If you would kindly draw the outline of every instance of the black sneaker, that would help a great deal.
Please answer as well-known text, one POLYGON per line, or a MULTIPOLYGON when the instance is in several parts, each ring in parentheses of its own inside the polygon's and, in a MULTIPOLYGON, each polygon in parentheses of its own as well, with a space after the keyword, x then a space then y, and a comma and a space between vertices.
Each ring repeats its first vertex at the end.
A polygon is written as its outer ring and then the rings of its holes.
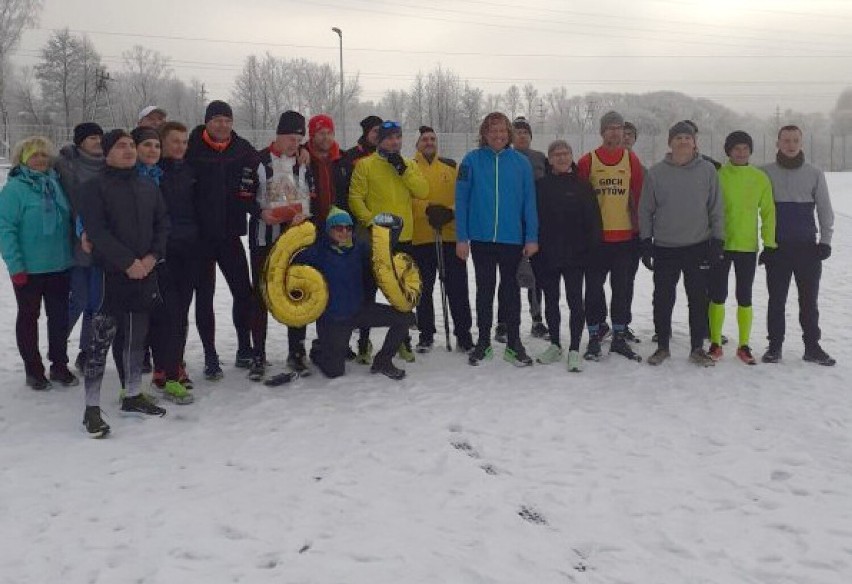
POLYGON ((642 362, 642 357, 634 352, 626 338, 626 334, 624 331, 614 332, 610 348, 610 353, 617 353, 631 360, 638 362, 642 362))
POLYGON ((220 381, 224 376, 219 359, 217 355, 209 355, 205 357, 204 376, 207 381, 220 381))
POLYGON ((625 328, 624 334, 625 340, 631 343, 639 343, 642 341, 635 334, 633 330, 629 326, 625 328))
POLYGON ((301 376, 305 376, 309 369, 307 362, 306 356, 304 352, 289 353, 286 363, 288 367, 301 376))
POLYGON ((124 397, 121 403, 121 412, 125 414, 138 414, 163 417, 166 413, 166 410, 154 404, 150 401, 146 399, 143 395, 139 394, 134 396, 124 397))
POLYGON ((696 347, 690 352, 689 361, 701 367, 710 367, 715 366, 716 362, 703 347, 696 347))
POLYGON ((526 353, 525 348, 519 344, 516 346, 507 346, 504 352, 504 360, 517 367, 527 367, 533 365, 533 359, 526 353))
POLYGON ((261 355, 257 355, 252 360, 248 375, 249 380, 254 381, 260 381, 264 378, 266 365, 265 362, 265 357, 261 355))
POLYGON ((74 364, 75 369, 77 370, 80 375, 84 375, 87 358, 87 353, 84 351, 80 351, 78 354, 74 364))
MULTIPOLYGON (((347 348, 346 361, 350 362, 355 361, 357 357, 357 353, 350 347, 347 348)), ((318 349, 312 348, 311 353, 311 360, 316 363, 316 359, 314 357, 315 354, 317 354, 318 349)))
POLYGON ((416 353, 429 353, 432 349, 434 345, 434 341, 432 336, 427 336, 421 335, 417 344, 414 349, 416 353))
POLYGON ((235 367, 245 369, 250 369, 252 362, 252 351, 249 349, 240 349, 236 352, 235 361, 235 367))
POLYGON ((395 380, 402 380, 406 375, 405 370, 396 367, 390 359, 384 362, 374 361, 370 369, 371 373, 376 374, 378 373, 384 375, 389 378, 395 380))
POLYGON ((56 382, 65 387, 70 387, 79 385, 79 380, 68 368, 66 364, 59 364, 51 366, 49 378, 52 381, 56 382))
POLYGON ((780 362, 782 358, 782 353, 780 345, 775 345, 771 344, 763 355, 761 359, 762 363, 774 364, 780 362))
POLYGON ((817 342, 815 344, 806 348, 803 356, 803 360, 825 366, 834 366, 836 363, 835 359, 831 358, 821 347, 817 342))
POLYGON ((500 323, 498 322, 495 329, 494 339, 495 341, 503 344, 507 343, 507 327, 505 323, 500 323))
POLYGON ((589 340, 586 351, 583 356, 584 359, 588 361, 598 361, 602 356, 600 340, 598 335, 592 335, 589 340))
POLYGON ((142 368, 141 370, 142 374, 151 374, 153 370, 152 360, 151 355, 150 348, 147 348, 144 354, 143 359, 142 368))
POLYGON ((110 431, 110 426, 104 422, 101 416, 100 408, 97 406, 87 406, 84 413, 83 424, 90 438, 104 438, 110 431))
POLYGON ((33 375, 27 374, 25 384, 32 389, 38 391, 42 391, 50 389, 52 385, 48 379, 42 374, 33 375))
POLYGON ((549 332, 546 326, 543 322, 539 321, 535 321, 531 328, 531 337, 537 338, 544 339, 549 337, 549 332))
POLYGON ((469 353, 473 350, 474 346, 473 340, 469 334, 465 336, 461 336, 457 337, 456 342, 457 340, 456 347, 459 352, 465 353, 469 353))
POLYGON ((493 359, 493 351, 490 345, 477 344, 470 353, 468 360, 469 364, 473 366, 478 366, 483 361, 493 359))

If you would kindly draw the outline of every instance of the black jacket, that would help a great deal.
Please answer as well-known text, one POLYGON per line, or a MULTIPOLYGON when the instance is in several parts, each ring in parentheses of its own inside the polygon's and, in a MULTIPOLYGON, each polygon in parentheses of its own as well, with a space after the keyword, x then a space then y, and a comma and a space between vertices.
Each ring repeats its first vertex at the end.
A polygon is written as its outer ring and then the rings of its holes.
POLYGON ((578 178, 575 166, 572 173, 558 175, 548 174, 536 181, 537 205, 539 220, 539 252, 532 257, 534 266, 538 270, 550 271, 563 267, 588 265, 602 239, 602 221, 598 202, 590 183, 578 178))
POLYGON ((214 151, 202 138, 205 127, 201 124, 190 133, 186 162, 194 169, 197 180, 195 185, 200 233, 202 238, 212 240, 244 236, 247 232, 246 214, 256 216, 260 214, 260 209, 254 196, 257 190, 260 155, 250 143, 233 132, 230 142, 223 152, 214 151), (241 196, 241 182, 245 176, 250 184, 252 191, 241 196))
POLYGON ((335 170, 336 175, 335 178, 336 196, 337 200, 336 205, 340 208, 349 211, 349 190, 352 176, 356 162, 362 158, 368 156, 377 150, 372 146, 362 137, 354 147, 344 152, 335 170))
POLYGON ((197 215, 195 186, 196 180, 194 170, 185 161, 163 158, 158 165, 164 170, 160 182, 160 189, 168 211, 170 227, 167 253, 184 250, 194 250, 198 244, 199 230, 197 215))
POLYGON ((169 229, 169 221, 166 206, 159 189, 154 182, 139 176, 135 169, 118 169, 107 167, 102 174, 83 185, 80 201, 80 212, 86 233, 94 248, 93 254, 95 262, 109 272, 124 272, 137 259, 152 253, 157 259, 164 257, 169 229))

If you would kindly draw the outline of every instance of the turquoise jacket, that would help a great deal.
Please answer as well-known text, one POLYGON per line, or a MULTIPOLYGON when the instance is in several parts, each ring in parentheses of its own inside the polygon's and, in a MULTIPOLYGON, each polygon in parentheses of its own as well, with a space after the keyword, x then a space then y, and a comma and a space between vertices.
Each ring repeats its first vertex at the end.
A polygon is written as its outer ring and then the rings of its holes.
POLYGON ((7 183, 0 193, 0 251, 11 275, 19 273, 40 274, 65 271, 73 265, 72 248, 72 222, 70 204, 60 185, 57 174, 52 169, 45 173, 36 172, 20 164, 10 171, 7 183))
POLYGON ((516 150, 509 148, 497 152, 487 147, 481 147, 468 153, 464 158, 458 172, 455 195, 455 209, 457 241, 462 242, 474 241, 510 244, 523 244, 538 241, 538 217, 532 167, 528 159, 516 150))

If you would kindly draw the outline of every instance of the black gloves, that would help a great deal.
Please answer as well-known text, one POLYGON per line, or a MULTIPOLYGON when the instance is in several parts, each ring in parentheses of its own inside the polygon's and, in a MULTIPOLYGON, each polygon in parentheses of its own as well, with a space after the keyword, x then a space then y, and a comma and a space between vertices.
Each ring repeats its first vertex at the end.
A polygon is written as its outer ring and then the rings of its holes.
POLYGON ((760 253, 758 257, 758 265, 768 265, 772 262, 774 254, 777 252, 777 248, 771 247, 764 247, 760 253))
POLYGON ((252 199, 256 196, 259 186, 259 176, 256 169, 249 167, 242 167, 241 176, 238 187, 237 196, 242 199, 252 199))
POLYGON ((429 223, 435 230, 439 230, 454 219, 454 214, 453 210, 445 206, 435 204, 437 205, 430 205, 427 207, 425 212, 428 218, 429 223))
POLYGON ((821 261, 827 260, 831 255, 831 245, 823 243, 818 243, 817 248, 818 256, 821 261))
POLYGON ((641 260, 643 264, 648 270, 653 271, 654 269, 654 247, 651 238, 647 238, 640 241, 641 260))
POLYGON ((406 169, 406 165, 404 160, 400 153, 396 152, 387 155, 387 160, 394 168, 401 177, 403 175, 406 169))

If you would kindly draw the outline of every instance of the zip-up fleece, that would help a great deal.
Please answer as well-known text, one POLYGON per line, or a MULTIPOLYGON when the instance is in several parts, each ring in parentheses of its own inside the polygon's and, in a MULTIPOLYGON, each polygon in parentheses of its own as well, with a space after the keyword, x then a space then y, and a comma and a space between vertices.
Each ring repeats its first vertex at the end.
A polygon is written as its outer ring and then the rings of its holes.
POLYGON ((532 167, 528 159, 516 150, 509 148, 497 152, 485 146, 469 152, 464 158, 460 167, 455 191, 456 235, 459 242, 475 241, 512 244, 522 244, 538 241, 538 219, 532 167))
POLYGON ((725 250, 740 252, 758 252, 758 218, 760 218, 760 231, 764 247, 775 248, 775 210, 771 184, 767 175, 759 169, 750 165, 738 166, 728 162, 718 171, 720 184, 723 194, 725 210, 725 250))
POLYGON ((776 239, 779 244, 788 243, 813 243, 817 238, 817 224, 814 218, 815 209, 819 225, 819 242, 830 245, 833 233, 834 215, 825 178, 823 172, 805 161, 801 167, 792 169, 782 167, 776 161, 762 167, 771 180, 776 209, 776 239))
POLYGON ((677 165, 672 161, 671 154, 667 154, 663 161, 650 168, 644 181, 639 209, 640 235, 642 239, 653 238, 655 246, 672 248, 695 245, 713 238, 724 240, 725 228, 723 199, 716 170, 712 164, 697 155, 685 165, 677 165))

